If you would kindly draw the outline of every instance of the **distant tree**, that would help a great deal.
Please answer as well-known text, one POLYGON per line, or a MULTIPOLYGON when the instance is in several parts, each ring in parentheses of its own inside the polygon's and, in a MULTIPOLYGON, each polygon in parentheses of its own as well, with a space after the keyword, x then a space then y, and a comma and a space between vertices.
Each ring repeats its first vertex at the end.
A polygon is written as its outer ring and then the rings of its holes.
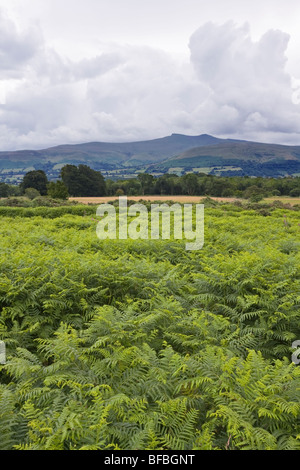
POLYGON ((36 189, 34 188, 26 188, 25 191, 25 196, 31 200, 35 199, 37 197, 41 196, 40 192, 36 189))
POLYGON ((223 190, 221 196, 224 197, 232 197, 233 195, 233 193, 231 189, 227 188, 223 190))
POLYGON ((86 196, 104 196, 106 193, 106 187, 104 178, 100 171, 96 171, 92 169, 86 165, 79 165, 78 170, 80 177, 81 184, 84 189, 86 196))
POLYGON ((115 195, 118 196, 123 196, 124 194, 124 190, 120 188, 118 188, 115 195))
POLYGON ((136 178, 131 178, 127 180, 126 180, 122 186, 122 188, 127 195, 132 196, 141 195, 142 193, 142 186, 140 181, 136 178))
POLYGON ((70 195, 76 197, 93 197, 104 196, 106 193, 106 186, 104 178, 100 172, 92 169, 86 165, 81 164, 77 167, 74 165, 65 165, 61 170, 61 175, 62 181, 66 187, 70 195))
POLYGON ((113 189, 114 181, 108 178, 107 180, 106 178, 106 194, 109 196, 113 195, 114 193, 113 189))
POLYGON ((9 192, 8 196, 20 196, 22 195, 22 191, 21 190, 20 185, 13 185, 9 184, 8 186, 9 188, 9 192))
POLYGON ((172 195, 181 193, 181 185, 179 181, 181 179, 176 176, 178 175, 170 174, 165 174, 155 179, 154 188, 154 190, 155 194, 166 195, 172 195))
POLYGON ((138 175, 138 179, 141 184, 142 194, 143 195, 147 194, 151 194, 153 190, 153 182, 154 178, 153 175, 145 173, 141 173, 138 175))
POLYGON ((296 188, 292 189, 289 193, 289 196, 294 197, 300 197, 300 188, 296 188))
POLYGON ((48 194, 51 198, 64 200, 68 198, 69 195, 68 190, 66 186, 62 181, 58 180, 59 181, 53 182, 53 181, 48 184, 47 188, 48 194))
POLYGON ((35 188, 38 192, 39 190, 40 195, 46 195, 47 193, 47 188, 48 180, 46 175, 44 171, 40 170, 34 170, 25 174, 25 175, 21 184, 20 185, 22 192, 25 193, 26 188, 35 188))
POLYGON ((68 164, 61 169, 60 174, 62 180, 64 184, 67 188, 68 192, 71 196, 80 196, 82 191, 81 184, 79 180, 78 168, 74 165, 68 164))
POLYGON ((250 202, 255 202, 253 203, 260 202, 262 199, 263 201, 263 195, 258 193, 256 194, 252 194, 249 199, 250 199, 250 202))
POLYGON ((121 188, 122 184, 121 182, 114 181, 110 179, 109 179, 107 180, 106 181, 106 194, 110 196, 112 196, 116 195, 116 192, 119 188, 124 190, 125 189, 121 188))
POLYGON ((5 183, 0 183, 0 197, 1 197, 5 198, 9 196, 9 185, 5 183))
POLYGON ((265 191, 263 188, 259 187, 255 184, 250 186, 243 192, 243 196, 244 198, 252 200, 252 202, 257 202, 262 199, 265 195, 265 191), (256 199, 259 198, 257 197, 260 196, 260 199, 256 199), (255 199, 257 200, 256 201, 253 200, 255 199))
POLYGON ((189 195, 196 195, 198 191, 198 178, 196 174, 194 173, 189 173, 187 174, 186 174, 181 178, 182 182, 182 186, 184 193, 188 194, 189 195))

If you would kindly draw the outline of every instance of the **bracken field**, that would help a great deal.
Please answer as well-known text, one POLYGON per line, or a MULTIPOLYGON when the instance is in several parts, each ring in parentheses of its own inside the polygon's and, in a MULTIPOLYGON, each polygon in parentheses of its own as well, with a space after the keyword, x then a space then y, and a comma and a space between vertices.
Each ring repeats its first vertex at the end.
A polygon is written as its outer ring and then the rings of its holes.
POLYGON ((6 363, 0 366, 0 450, 300 450, 300 365, 292 360, 293 342, 300 340, 300 207, 286 209, 269 204, 269 208, 258 204, 247 207, 231 203, 209 203, 205 205, 205 243, 200 251, 186 251, 184 240, 99 240, 96 233, 96 206, 35 207, 1 207, 0 257, 0 338, 6 345, 6 363))

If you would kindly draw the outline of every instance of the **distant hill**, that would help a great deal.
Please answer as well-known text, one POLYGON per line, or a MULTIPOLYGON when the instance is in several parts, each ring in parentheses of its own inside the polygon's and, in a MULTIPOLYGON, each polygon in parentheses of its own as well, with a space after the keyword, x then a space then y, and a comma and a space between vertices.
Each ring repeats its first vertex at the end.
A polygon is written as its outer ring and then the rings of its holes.
POLYGON ((23 150, 7 152, 0 152, 0 181, 5 179, 8 174, 11 179, 15 173, 20 177, 30 169, 43 169, 51 179, 58 176, 60 168, 66 164, 86 164, 94 169, 102 171, 106 177, 123 177, 134 176, 136 172, 145 171, 155 174, 159 174, 167 172, 181 174, 192 171, 226 175, 281 176, 300 173, 300 146, 292 146, 244 141, 231 139, 222 139, 209 135, 190 136, 179 134, 173 134, 166 137, 145 141, 121 143, 94 142, 71 145, 62 145, 40 150, 23 150))
POLYGON ((251 175, 256 176, 282 176, 295 174, 300 171, 300 146, 291 146, 275 144, 269 144, 244 141, 223 140, 219 139, 219 142, 209 145, 205 145, 186 150, 178 155, 165 160, 155 165, 156 171, 164 171, 174 169, 185 169, 185 171, 193 171, 210 170, 209 173, 220 173, 228 175, 228 173, 251 175))
POLYGON ((188 136, 177 134, 173 134, 170 136, 146 141, 122 143, 95 142, 71 145, 62 145, 37 151, 25 150, 6 152, 0 152, 0 168, 8 168, 10 164, 12 168, 21 165, 34 166, 39 163, 51 162, 55 164, 80 162, 85 163, 102 163, 114 166, 122 165, 129 166, 143 165, 149 163, 158 162, 179 154, 195 147, 200 147, 204 145, 212 145, 223 141, 210 135, 188 136))
POLYGON ((227 160, 249 160, 262 163, 272 161, 277 159, 300 161, 300 146, 289 146, 240 141, 241 142, 225 141, 211 145, 206 145, 188 150, 175 157, 167 160, 166 165, 170 165, 174 163, 182 165, 183 161, 184 160, 190 163, 202 163, 205 158, 212 162, 214 159, 227 160))

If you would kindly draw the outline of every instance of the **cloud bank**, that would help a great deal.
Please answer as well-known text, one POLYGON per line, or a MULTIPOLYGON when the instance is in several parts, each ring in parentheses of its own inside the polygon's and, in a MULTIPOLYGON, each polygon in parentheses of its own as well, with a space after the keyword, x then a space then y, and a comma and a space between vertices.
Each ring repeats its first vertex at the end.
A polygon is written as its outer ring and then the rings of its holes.
POLYGON ((174 132, 192 135, 207 133, 222 137, 228 137, 270 142, 300 144, 300 108, 297 97, 298 92, 297 81, 286 72, 286 52, 290 36, 279 30, 269 30, 257 41, 252 41, 250 26, 246 24, 241 26, 231 22, 220 25, 209 23, 202 25, 191 35, 189 44, 190 58, 184 62, 163 51, 144 46, 122 46, 106 44, 95 57, 75 61, 61 55, 58 51, 48 47, 38 26, 20 31, 13 21, 0 12, 0 150, 11 150, 27 148, 43 148, 63 143, 75 143, 91 141, 126 141, 150 139, 170 134, 174 132))

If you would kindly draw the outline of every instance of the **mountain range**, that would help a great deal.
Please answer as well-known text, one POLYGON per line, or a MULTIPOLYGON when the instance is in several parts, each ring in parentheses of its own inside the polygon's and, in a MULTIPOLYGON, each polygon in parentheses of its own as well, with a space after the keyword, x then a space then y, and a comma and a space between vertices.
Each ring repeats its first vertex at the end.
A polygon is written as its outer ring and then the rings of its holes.
POLYGON ((292 146, 231 139, 222 139, 206 134, 191 136, 179 134, 173 134, 166 137, 144 141, 119 143, 99 142, 94 142, 70 145, 62 145, 40 150, 24 150, 0 152, 0 180, 19 176, 32 169, 43 169, 50 179, 58 177, 60 169, 64 164, 85 164, 96 170, 103 172, 104 176, 114 178, 131 177, 142 171, 154 174, 172 173, 183 174, 187 172, 195 171, 213 174, 228 175, 270 176, 277 177, 300 174, 300 146, 292 146))

